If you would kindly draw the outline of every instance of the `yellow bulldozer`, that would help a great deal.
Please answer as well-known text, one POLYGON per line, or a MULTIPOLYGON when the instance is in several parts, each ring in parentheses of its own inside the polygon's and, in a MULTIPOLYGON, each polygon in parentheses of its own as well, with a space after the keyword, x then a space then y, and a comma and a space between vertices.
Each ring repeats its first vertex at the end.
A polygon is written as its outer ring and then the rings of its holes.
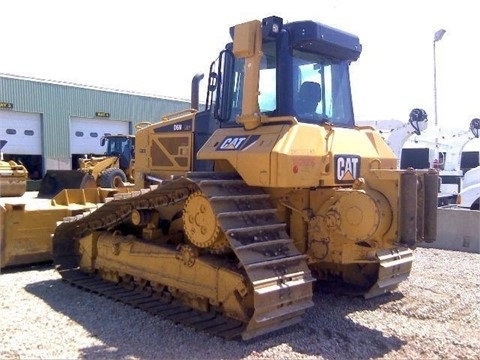
POLYGON ((281 18, 274 16, 236 25, 229 30, 233 42, 228 43, 210 67, 205 107, 200 109, 198 98, 198 76, 192 84, 192 108, 164 116, 160 122, 144 126, 135 133, 135 176, 133 189, 99 196, 101 189, 64 190, 51 202, 65 204, 71 210, 77 200, 79 207, 56 226, 52 238, 53 261, 63 279, 79 287, 137 307, 168 319, 219 337, 249 339, 301 322, 304 313, 311 307, 314 280, 325 289, 370 298, 393 290, 409 276, 417 243, 436 241, 438 171, 431 169, 418 171, 397 169, 397 157, 373 127, 355 125, 348 66, 359 57, 362 49, 358 37, 314 21, 283 22, 281 18))
POLYGON ((47 171, 41 182, 38 196, 42 198, 52 198, 64 189, 87 188, 101 187, 104 188, 117 188, 132 184, 131 183, 134 179, 134 155, 135 137, 132 135, 119 135, 105 135, 99 140, 102 147, 106 145, 106 150, 104 156, 95 156, 91 155, 78 159, 78 170, 47 170, 47 171))
POLYGON ((19 164, 12 160, 8 161, 4 161, 2 149, 7 144, 7 140, 0 140, 0 197, 15 197, 22 196, 26 192, 28 176, 28 171, 23 164, 19 164))

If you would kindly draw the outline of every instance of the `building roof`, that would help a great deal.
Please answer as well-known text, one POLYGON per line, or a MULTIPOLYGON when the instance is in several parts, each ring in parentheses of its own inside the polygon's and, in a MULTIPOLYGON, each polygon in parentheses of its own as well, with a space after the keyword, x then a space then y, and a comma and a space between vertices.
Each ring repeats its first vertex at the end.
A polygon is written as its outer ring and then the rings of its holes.
POLYGON ((107 88, 99 86, 91 85, 80 84, 72 82, 44 79, 37 78, 18 75, 14 74, 0 73, 0 77, 15 79, 20 80, 29 81, 62 86, 66 86, 106 92, 115 93, 153 98, 171 100, 185 101, 189 102, 191 100, 189 99, 172 97, 155 94, 138 92, 126 90, 107 88))

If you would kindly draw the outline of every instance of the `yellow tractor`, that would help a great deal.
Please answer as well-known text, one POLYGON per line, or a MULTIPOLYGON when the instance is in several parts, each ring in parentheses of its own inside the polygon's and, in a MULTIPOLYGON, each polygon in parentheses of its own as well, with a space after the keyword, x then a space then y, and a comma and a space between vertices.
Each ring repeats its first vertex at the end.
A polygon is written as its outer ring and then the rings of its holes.
POLYGON ((15 197, 22 196, 26 191, 28 176, 28 172, 26 168, 22 164, 18 164, 12 160, 8 161, 4 161, 2 149, 6 145, 7 141, 5 140, 0 140, 0 197, 15 197))
POLYGON ((81 288, 93 291, 220 337, 248 339, 298 323, 307 309, 312 306, 312 283, 316 281, 327 289, 370 298, 393 290, 410 275, 415 245, 422 241, 433 242, 436 235, 438 173, 434 170, 398 170, 396 155, 373 128, 355 126, 348 66, 360 56, 362 46, 356 36, 313 21, 284 22, 281 18, 273 16, 236 25, 230 29, 232 39, 210 67, 205 110, 198 110, 198 97, 192 89, 192 109, 164 116, 162 121, 144 127, 136 132, 135 159, 135 190, 117 197, 88 213, 68 218, 57 226, 52 239, 54 262, 63 279, 81 288))
POLYGON ((134 180, 134 153, 135 137, 132 135, 122 135, 105 135, 99 140, 102 147, 106 145, 106 150, 103 156, 87 156, 79 159, 78 166, 78 170, 48 170, 40 183, 40 187, 38 196, 43 198, 47 197, 52 198, 64 189, 87 188, 99 187, 106 188, 117 188, 126 186, 134 180))

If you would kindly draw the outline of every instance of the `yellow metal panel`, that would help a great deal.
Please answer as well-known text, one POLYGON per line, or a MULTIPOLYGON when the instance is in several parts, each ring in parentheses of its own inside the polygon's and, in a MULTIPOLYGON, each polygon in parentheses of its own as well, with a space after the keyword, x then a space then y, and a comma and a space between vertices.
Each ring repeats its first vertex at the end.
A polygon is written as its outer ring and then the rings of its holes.
POLYGON ((254 55, 255 47, 255 39, 258 29, 260 29, 260 21, 257 20, 241 24, 235 26, 234 31, 234 44, 233 51, 236 57, 249 57, 254 55))
POLYGON ((7 204, 0 206, 1 220, 0 218, 2 228, 0 241, 1 245, 1 267, 32 263, 52 260, 52 243, 51 236, 56 226, 56 222, 71 214, 70 210, 64 207, 50 207, 43 209, 27 209, 24 204, 7 204))
POLYGON ((196 156, 200 159, 225 160, 229 162, 236 171, 240 173, 242 177, 249 185, 258 186, 271 186, 271 164, 270 166, 271 153, 280 133, 283 131, 283 125, 260 127, 252 131, 248 131, 243 128, 228 128, 218 129, 200 150, 196 156))
POLYGON ((307 187, 318 186, 320 178, 325 174, 328 162, 325 158, 328 154, 325 144, 325 132, 324 128, 317 125, 303 124, 292 126, 281 136, 274 149, 272 155, 276 157, 277 166, 272 171, 272 178, 275 179, 275 186, 282 187, 307 187))

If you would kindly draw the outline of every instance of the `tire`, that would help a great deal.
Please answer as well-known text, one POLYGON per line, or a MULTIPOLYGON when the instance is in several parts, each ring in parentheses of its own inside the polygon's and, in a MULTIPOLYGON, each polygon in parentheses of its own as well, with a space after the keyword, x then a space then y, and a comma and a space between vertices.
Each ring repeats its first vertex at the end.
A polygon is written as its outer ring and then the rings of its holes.
POLYGON ((99 179, 98 183, 100 187, 105 188, 116 188, 123 187, 123 183, 127 181, 125 173, 121 169, 117 168, 108 168, 101 173, 99 179))
POLYGON ((478 199, 471 205, 470 210, 480 210, 480 198, 478 199))

